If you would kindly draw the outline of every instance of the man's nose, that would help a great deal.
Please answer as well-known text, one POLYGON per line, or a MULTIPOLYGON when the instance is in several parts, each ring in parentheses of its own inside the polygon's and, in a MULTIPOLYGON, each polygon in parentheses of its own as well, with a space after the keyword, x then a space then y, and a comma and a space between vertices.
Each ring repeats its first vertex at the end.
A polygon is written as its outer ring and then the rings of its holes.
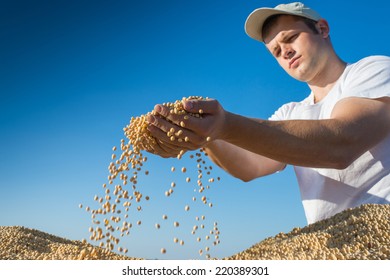
POLYGON ((283 57, 287 59, 289 59, 293 57, 294 53, 293 49, 290 47, 288 46, 284 46, 282 52, 283 50, 283 57))

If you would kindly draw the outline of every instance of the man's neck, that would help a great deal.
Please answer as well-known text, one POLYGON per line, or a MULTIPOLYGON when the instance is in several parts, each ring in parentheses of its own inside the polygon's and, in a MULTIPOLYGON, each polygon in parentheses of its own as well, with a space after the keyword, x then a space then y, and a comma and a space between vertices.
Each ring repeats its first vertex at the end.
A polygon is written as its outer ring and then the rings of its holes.
POLYGON ((321 76, 316 80, 308 83, 309 87, 314 95, 314 103, 321 101, 329 92, 333 87, 344 71, 347 64, 338 57, 335 57, 332 61, 328 63, 321 73, 321 76))

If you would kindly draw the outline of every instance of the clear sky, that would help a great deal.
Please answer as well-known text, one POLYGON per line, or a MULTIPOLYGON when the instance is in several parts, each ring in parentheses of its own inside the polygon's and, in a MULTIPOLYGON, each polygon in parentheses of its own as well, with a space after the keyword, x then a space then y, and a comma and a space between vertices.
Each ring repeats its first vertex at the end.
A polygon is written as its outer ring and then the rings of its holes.
MULTIPOLYGON (((184 96, 199 95, 217 98, 226 110, 251 117, 268 118, 278 107, 287 102, 302 100, 309 92, 308 87, 286 75, 261 44, 249 38, 243 28, 246 17, 254 9, 263 6, 274 7, 279 1, 166 0, 118 1, 45 1, 41 0, 31 1, 14 0, 0 2, 0 225, 22 225, 71 239, 89 238, 88 228, 91 224, 90 214, 78 208, 79 203, 96 208, 93 199, 94 195, 103 196, 102 184, 107 182, 107 167, 111 160, 111 147, 120 145, 120 139, 124 138, 122 128, 128 124, 131 117, 143 114, 151 110, 155 104, 180 99, 184 96)), ((151 173, 139 179, 140 190, 151 197, 141 212, 131 211, 129 221, 142 220, 142 225, 134 228, 129 236, 122 239, 123 245, 129 249, 129 255, 146 258, 190 259, 199 258, 198 250, 208 246, 203 238, 216 220, 220 231, 220 245, 211 247, 210 254, 215 257, 229 256, 243 250, 267 237, 306 225, 298 188, 292 166, 280 173, 245 183, 214 167, 213 174, 222 178, 206 193, 215 206, 208 208, 191 200, 196 183, 185 183, 180 172, 170 172, 170 167, 196 169, 194 162, 186 158, 181 161, 150 156, 145 168, 151 173), (205 229, 192 236, 191 231, 196 215, 206 215, 205 229), (167 199, 164 194, 172 180, 177 182, 175 193, 167 199), (184 247, 173 243, 173 236, 186 241, 184 247), (167 254, 160 255, 160 247, 167 247, 167 254), (162 225, 160 231, 153 228, 156 221, 162 225), (182 224, 177 229, 171 224, 177 220, 182 224), (183 211, 186 204, 191 206, 190 212, 183 211), (163 222, 161 214, 167 214, 169 219, 163 222), (202 237, 202 243, 195 240, 197 236, 202 237)), ((339 55, 347 62, 354 62, 365 56, 376 54, 390 55, 387 17, 390 6, 388 1, 310 1, 304 2, 318 11, 330 24, 332 40, 339 55)))

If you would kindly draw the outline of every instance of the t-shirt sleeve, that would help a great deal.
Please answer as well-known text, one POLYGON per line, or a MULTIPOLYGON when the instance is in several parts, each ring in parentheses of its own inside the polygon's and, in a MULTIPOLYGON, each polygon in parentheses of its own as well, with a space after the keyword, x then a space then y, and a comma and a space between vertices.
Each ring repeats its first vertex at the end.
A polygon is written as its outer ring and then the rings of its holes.
POLYGON ((390 97, 390 57, 382 56, 372 56, 357 62, 346 78, 345 83, 345 87, 343 90, 343 98, 348 97, 353 97, 372 98, 372 99, 384 97, 390 97))
POLYGON ((285 110, 284 106, 281 107, 272 114, 268 119, 268 120, 273 121, 278 121, 286 119, 282 116, 284 116, 284 112, 285 110))
POLYGON ((294 112, 296 111, 298 107, 302 105, 301 103, 304 102, 306 102, 309 97, 303 101, 301 102, 293 102, 287 103, 283 105, 277 110, 274 113, 274 114, 269 117, 268 120, 273 121, 277 121, 288 120, 294 117, 295 116, 294 112))

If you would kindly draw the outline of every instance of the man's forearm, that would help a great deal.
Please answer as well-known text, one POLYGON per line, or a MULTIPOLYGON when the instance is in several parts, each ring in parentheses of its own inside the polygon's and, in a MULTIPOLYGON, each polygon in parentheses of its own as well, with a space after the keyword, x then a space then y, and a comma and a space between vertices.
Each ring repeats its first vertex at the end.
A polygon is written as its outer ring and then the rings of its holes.
POLYGON ((314 120, 296 120, 276 121, 254 120, 226 112, 224 126, 220 135, 226 141, 243 148, 281 162, 302 166, 344 169, 362 154, 376 145, 390 133, 390 98, 375 99, 355 98, 346 98, 339 101, 334 107, 330 119, 314 120))
POLYGON ((243 148, 257 154, 259 154, 277 161, 295 165, 315 167, 338 168, 344 160, 339 158, 343 155, 338 152, 340 148, 343 144, 337 134, 339 133, 337 125, 337 121, 329 120, 316 121, 308 120, 274 121, 260 120, 254 120, 235 114, 227 113, 227 119, 224 130, 223 140, 243 148))
POLYGON ((204 147, 204 148, 211 160, 223 169, 232 175, 244 181, 249 181, 253 179, 274 173, 281 170, 285 167, 285 163, 281 163, 244 149, 222 140, 216 140, 204 147))

